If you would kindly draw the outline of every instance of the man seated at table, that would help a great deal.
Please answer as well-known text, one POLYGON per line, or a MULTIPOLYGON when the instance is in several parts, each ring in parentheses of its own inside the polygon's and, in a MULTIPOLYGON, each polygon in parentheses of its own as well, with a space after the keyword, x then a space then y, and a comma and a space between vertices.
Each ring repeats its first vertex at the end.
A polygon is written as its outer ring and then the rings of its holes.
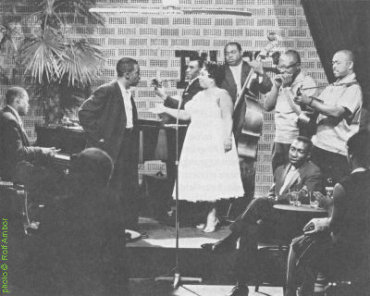
POLYGON ((28 186, 28 190, 32 192, 39 198, 41 194, 53 193, 57 192, 62 183, 58 181, 63 177, 56 172, 45 167, 58 150, 53 148, 31 146, 30 142, 24 129, 21 117, 27 114, 29 109, 29 97, 26 90, 21 87, 12 87, 6 92, 5 99, 6 106, 0 111, 0 177, 4 180, 23 184, 28 186))
POLYGON ((370 172, 369 168, 370 160, 370 134, 366 131, 361 131, 350 138, 347 143, 348 153, 347 159, 352 173, 335 185, 332 198, 315 192, 320 205, 328 210, 331 215, 327 218, 314 218, 303 229, 305 235, 295 238, 292 242, 290 249, 288 260, 286 296, 296 296, 296 282, 298 271, 302 272, 303 282, 300 289, 300 296, 313 295, 314 285, 318 271, 323 272, 327 275, 341 278, 352 281, 351 291, 344 295, 351 295, 362 296, 369 295, 370 271, 370 259, 369 255, 370 243, 370 172))
POLYGON ((248 290, 247 281, 251 279, 256 265, 256 257, 258 237, 258 225, 263 221, 263 226, 271 226, 264 235, 272 236, 275 232, 274 227, 279 219, 278 213, 273 209, 273 205, 277 203, 288 203, 289 193, 291 190, 303 192, 304 191, 322 191, 322 176, 319 168, 309 160, 312 143, 308 138, 299 136, 293 142, 290 147, 289 154, 289 163, 277 168, 274 175, 274 183, 269 192, 268 197, 256 198, 251 201, 242 215, 239 216, 234 223, 230 225, 231 233, 225 238, 213 244, 205 244, 201 247, 216 252, 220 252, 234 249, 237 241, 240 237, 240 244, 234 268, 237 284, 229 295, 231 296, 248 295, 248 290))

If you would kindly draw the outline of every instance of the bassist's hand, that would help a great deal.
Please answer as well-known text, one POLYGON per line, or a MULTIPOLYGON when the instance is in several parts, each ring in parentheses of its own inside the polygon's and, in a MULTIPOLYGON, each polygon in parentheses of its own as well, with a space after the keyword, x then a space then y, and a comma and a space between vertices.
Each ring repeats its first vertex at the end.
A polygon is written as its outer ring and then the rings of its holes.
POLYGON ((247 63, 253 68, 254 72, 260 75, 263 75, 264 73, 264 71, 262 63, 258 61, 254 60, 255 61, 251 61, 247 63))

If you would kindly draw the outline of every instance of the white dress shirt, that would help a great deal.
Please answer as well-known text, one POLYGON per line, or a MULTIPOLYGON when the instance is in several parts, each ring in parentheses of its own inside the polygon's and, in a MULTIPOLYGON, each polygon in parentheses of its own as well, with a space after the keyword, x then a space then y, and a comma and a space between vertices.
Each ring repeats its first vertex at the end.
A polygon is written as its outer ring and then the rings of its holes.
POLYGON ((233 76, 235 82, 237 86, 237 94, 239 94, 241 90, 242 86, 241 83, 241 79, 242 67, 243 63, 241 62, 239 65, 235 66, 229 66, 233 76))
POLYGON ((119 85, 122 95, 124 103, 125 110, 126 116, 126 128, 128 129, 133 128, 133 109, 131 99, 131 92, 123 86, 121 82, 119 81, 117 81, 119 85))
POLYGON ((285 177, 284 183, 279 192, 279 195, 282 195, 287 189, 287 187, 291 185, 293 178, 295 178, 296 177, 297 169, 294 165, 290 165, 289 171, 287 173, 285 177))

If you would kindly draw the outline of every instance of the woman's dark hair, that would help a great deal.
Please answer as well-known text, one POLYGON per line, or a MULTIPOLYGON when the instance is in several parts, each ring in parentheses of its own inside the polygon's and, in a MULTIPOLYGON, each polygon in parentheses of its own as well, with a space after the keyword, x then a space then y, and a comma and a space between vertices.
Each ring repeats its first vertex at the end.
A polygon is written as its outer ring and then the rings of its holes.
POLYGON ((224 78, 224 68, 222 65, 215 63, 210 62, 206 62, 205 64, 204 62, 204 67, 207 71, 209 73, 209 77, 215 80, 216 84, 216 85, 220 86, 224 78))

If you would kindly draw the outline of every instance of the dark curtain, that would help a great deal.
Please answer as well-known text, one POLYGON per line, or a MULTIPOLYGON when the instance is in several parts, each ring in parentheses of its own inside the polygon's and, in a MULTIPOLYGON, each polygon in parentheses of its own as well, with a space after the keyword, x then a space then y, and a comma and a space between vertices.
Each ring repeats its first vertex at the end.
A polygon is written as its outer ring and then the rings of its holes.
POLYGON ((343 49, 349 49, 353 51, 356 57, 355 70, 358 80, 363 90, 364 102, 364 110, 362 118, 362 127, 368 126, 370 122, 369 114, 370 106, 370 0, 301 0, 301 1, 312 36, 321 61, 330 83, 334 81, 331 64, 333 54, 338 50, 343 49))

